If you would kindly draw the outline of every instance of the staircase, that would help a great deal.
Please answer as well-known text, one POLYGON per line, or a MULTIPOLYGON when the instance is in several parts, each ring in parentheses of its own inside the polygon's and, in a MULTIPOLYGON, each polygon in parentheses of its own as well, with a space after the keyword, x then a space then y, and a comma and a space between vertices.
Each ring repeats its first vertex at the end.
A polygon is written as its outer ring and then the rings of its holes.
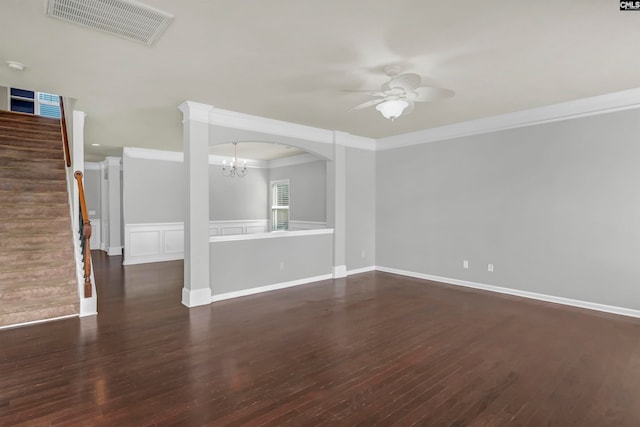
POLYGON ((64 158, 60 120, 25 114, 0 111, 0 327, 70 315, 77 315, 79 311, 79 302, 64 158))

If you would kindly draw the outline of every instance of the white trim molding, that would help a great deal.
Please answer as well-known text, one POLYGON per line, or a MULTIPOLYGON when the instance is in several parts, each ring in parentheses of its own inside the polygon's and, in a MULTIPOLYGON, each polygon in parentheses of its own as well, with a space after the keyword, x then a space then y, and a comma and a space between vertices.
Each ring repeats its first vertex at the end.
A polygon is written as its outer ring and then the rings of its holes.
POLYGON ((183 121, 193 121, 205 123, 209 123, 210 119, 210 114, 213 109, 213 106, 205 104, 187 100, 180 104, 178 108, 183 114, 183 121))
POLYGON ((123 246, 114 246, 112 247, 108 247, 107 251, 107 255, 110 256, 118 256, 122 255, 123 246))
POLYGON ((347 272, 346 265, 336 265, 338 266, 333 266, 333 272, 332 277, 335 278, 342 278, 347 277, 347 272))
POLYGON ((632 109, 640 108, 640 88, 592 97, 536 108, 443 126, 423 130, 379 139, 376 142, 376 150, 392 149, 469 136, 565 120, 632 109))
POLYGON ((247 234, 228 235, 220 236, 211 236, 208 242, 213 243, 246 240, 268 239, 275 238, 286 238, 326 234, 331 234, 335 231, 331 228, 324 229, 303 230, 297 231, 274 231, 265 233, 247 234))
POLYGON ((209 221, 209 236, 222 236, 244 234, 250 234, 265 233, 269 231, 269 219, 260 219, 256 220, 241 220, 209 221))
POLYGON ((333 144, 333 131, 299 124, 272 119, 218 108, 213 108, 210 115, 210 123, 211 125, 257 132, 323 143, 333 144))
POLYGON ((182 304, 189 308, 199 306, 206 305, 210 304, 211 300, 211 290, 208 286, 207 288, 192 289, 182 288, 182 304))
POLYGON ((625 316, 640 318, 640 310, 626 308, 573 299, 503 287, 456 279, 409 271, 380 266, 376 266, 375 270, 410 277, 438 282, 453 285, 477 289, 505 294, 559 304, 625 316))
POLYGON ((364 267, 358 268, 347 270, 347 276, 349 276, 363 273, 375 271, 376 270, 376 266, 368 266, 364 267))
POLYGON ((309 230, 318 229, 323 229, 327 228, 327 222, 308 221, 304 221, 289 219, 289 231, 309 230))
POLYGON ((271 168, 275 168, 295 165, 309 163, 317 161, 324 161, 326 160, 306 152, 306 154, 304 154, 293 156, 277 159, 270 160, 266 162, 266 167, 271 168))
POLYGON ((314 282, 333 279, 331 274, 317 276, 306 278, 275 284, 226 293, 220 294, 215 294, 211 296, 211 303, 215 302, 235 298, 261 293, 276 290, 288 288, 314 282))
POLYGON ((125 247, 123 265, 128 265, 184 259, 184 224, 180 222, 177 223, 125 224, 125 247))

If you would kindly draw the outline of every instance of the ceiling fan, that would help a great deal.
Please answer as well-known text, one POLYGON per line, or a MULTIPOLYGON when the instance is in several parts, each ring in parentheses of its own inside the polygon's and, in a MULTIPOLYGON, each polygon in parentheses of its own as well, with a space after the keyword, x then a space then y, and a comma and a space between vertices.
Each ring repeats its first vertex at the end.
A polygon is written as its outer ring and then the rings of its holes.
POLYGON ((359 110, 375 106, 378 111, 386 118, 393 120, 397 118, 404 113, 409 115, 415 108, 415 102, 428 102, 451 97, 455 94, 452 90, 427 86, 420 86, 422 79, 420 75, 413 73, 405 73, 401 74, 401 68, 398 66, 389 66, 385 68, 385 73, 391 79, 384 83, 379 91, 363 90, 347 90, 344 92, 363 92, 375 97, 375 99, 362 103, 351 108, 351 110, 359 110))

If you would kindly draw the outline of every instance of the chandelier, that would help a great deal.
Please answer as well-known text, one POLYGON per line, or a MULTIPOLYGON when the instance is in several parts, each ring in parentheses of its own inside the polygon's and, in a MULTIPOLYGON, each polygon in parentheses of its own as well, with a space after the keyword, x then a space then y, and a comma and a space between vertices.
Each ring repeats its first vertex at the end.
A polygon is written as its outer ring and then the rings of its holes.
POLYGON ((246 160, 242 162, 242 165, 240 165, 237 157, 237 142, 234 142, 234 158, 228 165, 226 160, 223 160, 222 175, 226 177, 233 177, 237 176, 241 178, 245 176, 247 172, 246 160))

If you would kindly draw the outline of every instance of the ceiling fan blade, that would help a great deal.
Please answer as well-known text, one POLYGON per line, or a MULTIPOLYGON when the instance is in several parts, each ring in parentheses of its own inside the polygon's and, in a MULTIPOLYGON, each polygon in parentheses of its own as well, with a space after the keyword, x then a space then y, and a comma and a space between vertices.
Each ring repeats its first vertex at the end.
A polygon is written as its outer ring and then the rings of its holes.
POLYGON ((418 87, 411 91, 416 95, 412 96, 412 100, 418 102, 426 102, 439 100, 448 98, 452 97, 456 93, 448 89, 429 87, 418 87))
POLYGON ((422 80, 418 74, 410 73, 404 73, 406 74, 401 74, 394 77, 388 82, 389 88, 400 88, 409 91, 413 90, 419 87, 422 80))
POLYGON ((384 101, 384 99, 374 99, 376 100, 371 100, 357 105, 351 108, 350 111, 359 110, 374 106, 384 101))

